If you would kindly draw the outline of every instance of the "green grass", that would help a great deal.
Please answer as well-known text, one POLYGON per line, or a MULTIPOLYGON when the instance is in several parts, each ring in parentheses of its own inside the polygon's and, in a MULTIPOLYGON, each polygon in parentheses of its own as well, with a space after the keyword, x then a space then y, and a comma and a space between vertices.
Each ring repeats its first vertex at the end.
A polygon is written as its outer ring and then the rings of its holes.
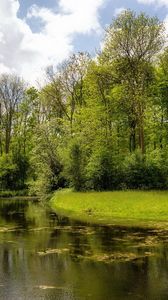
POLYGON ((21 196, 20 197, 24 196, 28 196, 28 190, 24 189, 26 190, 22 190, 14 191, 8 190, 0 191, 0 198, 8 198, 17 197, 21 196))
POLYGON ((109 224, 137 225, 138 226, 142 225, 149 226, 164 224, 165 227, 168 223, 168 191, 125 191, 103 192, 73 192, 70 190, 57 191, 51 200, 51 207, 57 212, 63 215, 68 216, 74 219, 90 222, 109 224))

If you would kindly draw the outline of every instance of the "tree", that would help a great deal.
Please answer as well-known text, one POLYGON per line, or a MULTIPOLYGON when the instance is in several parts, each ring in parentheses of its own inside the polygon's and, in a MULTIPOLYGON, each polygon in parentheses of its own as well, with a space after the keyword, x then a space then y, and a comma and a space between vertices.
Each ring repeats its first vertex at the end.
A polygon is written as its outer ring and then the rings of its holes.
POLYGON ((128 122, 130 129, 130 151, 134 151, 136 147, 136 133, 138 130, 138 144, 143 154, 145 152, 144 131, 144 120, 146 105, 146 100, 148 96, 148 88, 152 80, 152 74, 153 72, 151 63, 155 58, 156 54, 158 54, 164 43, 164 30, 163 23, 156 18, 151 18, 142 13, 138 15, 131 11, 127 10, 120 14, 112 23, 107 30, 105 38, 104 47, 101 57, 101 60, 115 65, 116 75, 120 80, 120 84, 124 86, 125 92, 126 111, 128 118, 128 122))
POLYGON ((83 159, 82 150, 79 144, 78 143, 74 143, 71 148, 70 151, 70 164, 68 172, 69 173, 68 176, 72 185, 76 191, 79 191, 84 188, 84 176, 83 172, 84 164, 83 159))
POLYGON ((84 77, 86 76, 88 66, 90 61, 90 56, 86 53, 81 52, 77 54, 74 54, 66 61, 61 65, 59 67, 57 74, 54 74, 52 71, 48 72, 51 84, 50 89, 45 91, 50 97, 54 99, 57 105, 66 117, 70 123, 70 130, 72 135, 73 129, 73 124, 74 116, 77 105, 82 106, 84 103, 83 92, 84 84, 83 86, 84 81, 84 77))
MULTIPOLYGON (((4 129, 5 133, 5 153, 8 154, 10 149, 10 146, 12 129, 14 121, 14 115, 17 110, 19 105, 22 101, 24 97, 25 91, 25 85, 23 81, 17 76, 16 75, 2 74, 0 78, 0 108, 1 128, 4 129)), ((1 137, 1 153, 2 151, 2 135, 1 137)))
POLYGON ((168 65, 168 47, 165 47, 164 52, 160 55, 159 60, 159 62, 157 70, 157 79, 155 87, 155 91, 157 88, 157 94, 156 92, 157 98, 155 95, 155 100, 154 104, 159 108, 159 113, 160 111, 159 118, 160 122, 159 123, 159 134, 158 132, 159 137, 159 141, 160 147, 161 149, 167 145, 168 137, 168 69, 167 71, 168 65))

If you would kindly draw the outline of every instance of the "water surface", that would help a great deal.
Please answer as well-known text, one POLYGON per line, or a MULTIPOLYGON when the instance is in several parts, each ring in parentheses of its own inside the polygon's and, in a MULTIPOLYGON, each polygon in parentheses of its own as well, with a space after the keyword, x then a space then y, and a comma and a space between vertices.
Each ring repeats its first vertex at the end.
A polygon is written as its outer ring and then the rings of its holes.
POLYGON ((86 224, 75 222, 57 215, 49 208, 36 202, 23 200, 1 200, 0 202, 0 299, 19 300, 19 299, 34 300, 39 299, 50 300, 54 299, 59 300, 85 300, 146 299, 159 300, 168 299, 168 230, 143 229, 112 226, 111 227, 86 224))

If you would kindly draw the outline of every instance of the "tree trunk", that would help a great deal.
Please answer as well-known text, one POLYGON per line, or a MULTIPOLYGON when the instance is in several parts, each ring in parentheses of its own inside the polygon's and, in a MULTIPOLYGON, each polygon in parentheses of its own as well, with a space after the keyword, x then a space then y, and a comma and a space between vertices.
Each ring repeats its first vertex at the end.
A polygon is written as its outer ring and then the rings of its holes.
POLYGON ((144 137, 144 131, 143 124, 141 124, 139 128, 139 146, 141 150, 142 154, 146 153, 145 152, 145 148, 144 137))
POLYGON ((1 157, 3 153, 2 144, 2 111, 1 102, 0 105, 0 153, 1 157))
POLYGON ((5 136, 6 134, 5 139, 5 153, 8 154, 10 149, 11 134, 12 122, 12 114, 10 113, 11 114, 7 115, 6 120, 6 131, 5 136))
POLYGON ((131 131, 130 136, 130 152, 134 152, 136 148, 136 121, 134 120, 133 119, 130 125, 130 133, 131 131))

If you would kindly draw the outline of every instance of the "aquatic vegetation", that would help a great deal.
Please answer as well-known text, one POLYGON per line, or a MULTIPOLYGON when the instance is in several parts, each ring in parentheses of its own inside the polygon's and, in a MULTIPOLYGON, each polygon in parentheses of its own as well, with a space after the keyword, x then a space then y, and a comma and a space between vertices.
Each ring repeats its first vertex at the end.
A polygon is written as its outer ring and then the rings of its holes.
POLYGON ((42 207, 40 203, 35 202, 28 205, 26 201, 18 202, 12 202, 5 201, 1 203, 0 216, 1 221, 0 244, 0 259, 1 267, 0 272, 1 276, 0 287, 2 298, 5 299, 7 294, 13 300, 13 289, 8 289, 8 282, 11 282, 12 275, 19 289, 15 291, 17 299, 21 296, 24 300, 25 288, 29 299, 41 298, 62 299, 68 298, 79 299, 89 294, 88 299, 98 300, 99 299, 117 299, 116 291, 120 295, 119 299, 124 299, 126 291, 125 289, 126 285, 131 293, 132 299, 136 299, 138 294, 144 293, 144 299, 147 299, 146 295, 153 295, 148 299, 154 299, 153 294, 153 290, 159 300, 163 292, 167 292, 167 283, 164 278, 167 278, 167 251, 168 231, 166 228, 146 228, 126 226, 116 226, 92 224, 75 221, 55 214, 47 205, 42 207), (137 289, 135 291, 132 282, 133 278, 137 278, 136 285, 137 289), (148 277, 148 285, 142 286, 142 281, 148 277), (36 220, 36 215, 38 210, 41 217, 36 220), (29 212, 33 212, 32 219, 29 212))
POLYGON ((45 249, 47 250, 36 252, 39 254, 37 255, 43 256, 51 254, 62 254, 69 251, 69 249, 45 249))
POLYGON ((133 253, 123 253, 115 252, 117 253, 107 254, 104 253, 91 256, 85 257, 85 259, 88 259, 96 262, 113 263, 118 261, 119 262, 126 262, 136 260, 149 256, 154 256, 154 253, 149 252, 145 252, 144 255, 140 255, 133 253))
POLYGON ((51 286, 45 285, 38 285, 40 286, 35 286, 35 288, 38 288, 42 290, 53 289, 58 289, 62 290, 63 288, 63 290, 67 288, 63 287, 51 286))

